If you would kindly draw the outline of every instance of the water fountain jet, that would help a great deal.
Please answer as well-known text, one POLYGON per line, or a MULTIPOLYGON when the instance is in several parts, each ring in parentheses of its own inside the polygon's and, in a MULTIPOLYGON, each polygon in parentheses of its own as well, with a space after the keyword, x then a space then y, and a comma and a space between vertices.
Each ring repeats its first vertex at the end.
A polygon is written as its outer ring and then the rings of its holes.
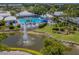
POLYGON ((23 42, 22 40, 24 46, 25 45, 26 45, 30 43, 29 37, 27 31, 26 24, 24 24, 23 27, 23 42))

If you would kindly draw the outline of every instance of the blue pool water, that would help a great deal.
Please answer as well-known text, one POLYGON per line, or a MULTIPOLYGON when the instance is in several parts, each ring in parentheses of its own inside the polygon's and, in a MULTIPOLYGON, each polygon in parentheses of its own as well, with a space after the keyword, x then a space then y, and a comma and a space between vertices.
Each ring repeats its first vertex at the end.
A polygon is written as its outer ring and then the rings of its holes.
POLYGON ((29 23, 40 23, 47 22, 47 20, 46 19, 36 18, 19 18, 18 21, 20 24, 29 23))

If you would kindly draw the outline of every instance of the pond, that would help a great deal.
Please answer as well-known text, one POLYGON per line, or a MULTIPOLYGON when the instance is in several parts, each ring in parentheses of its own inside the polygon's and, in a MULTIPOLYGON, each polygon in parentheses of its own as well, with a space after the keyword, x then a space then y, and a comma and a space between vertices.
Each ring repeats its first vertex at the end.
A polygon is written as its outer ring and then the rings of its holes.
POLYGON ((22 39, 22 35, 17 34, 15 35, 9 36, 7 39, 2 42, 4 44, 10 47, 21 48, 26 48, 34 50, 40 51, 41 47, 42 49, 43 43, 43 36, 35 35, 30 35, 29 33, 29 38, 31 39, 32 43, 30 43, 29 47, 28 45, 24 46, 18 42, 22 39))

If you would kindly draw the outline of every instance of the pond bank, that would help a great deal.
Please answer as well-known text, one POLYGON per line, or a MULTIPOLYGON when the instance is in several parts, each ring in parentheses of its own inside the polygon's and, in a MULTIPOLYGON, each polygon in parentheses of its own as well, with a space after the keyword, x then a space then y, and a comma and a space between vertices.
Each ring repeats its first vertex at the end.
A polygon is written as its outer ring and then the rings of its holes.
POLYGON ((54 39, 56 41, 63 43, 64 45, 69 47, 73 49, 72 50, 64 53, 64 54, 69 55, 79 55, 79 44, 75 42, 63 40, 58 39, 54 38, 53 37, 53 36, 48 33, 44 32, 35 31, 31 33, 33 33, 33 34, 38 33, 40 34, 38 35, 44 35, 49 37, 50 38, 54 39), (36 33, 34 33, 34 32, 35 32, 36 33))

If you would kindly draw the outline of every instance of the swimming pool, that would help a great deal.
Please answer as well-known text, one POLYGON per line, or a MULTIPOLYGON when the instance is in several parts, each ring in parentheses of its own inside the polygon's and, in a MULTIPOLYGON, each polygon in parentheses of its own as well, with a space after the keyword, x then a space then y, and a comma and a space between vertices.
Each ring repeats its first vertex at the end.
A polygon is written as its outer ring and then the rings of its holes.
POLYGON ((25 24, 30 23, 43 23, 48 22, 48 20, 40 18, 19 18, 18 21, 20 24, 24 24, 27 23, 25 24))

